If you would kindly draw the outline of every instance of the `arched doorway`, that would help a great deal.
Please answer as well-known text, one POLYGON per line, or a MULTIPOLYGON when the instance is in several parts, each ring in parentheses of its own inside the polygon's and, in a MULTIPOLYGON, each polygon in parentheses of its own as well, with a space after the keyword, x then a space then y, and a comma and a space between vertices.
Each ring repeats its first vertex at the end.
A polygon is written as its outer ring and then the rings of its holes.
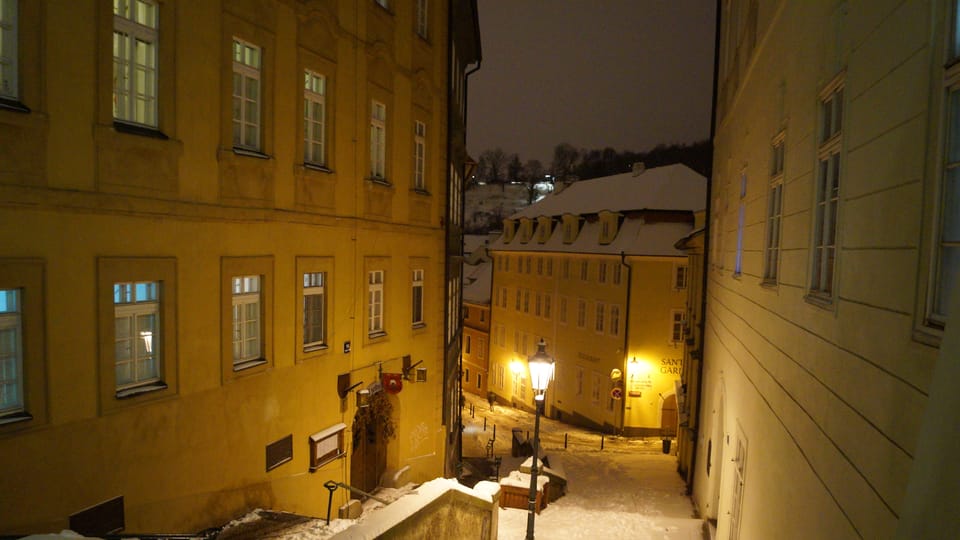
POLYGON ((661 422, 660 429, 662 437, 675 437, 677 434, 678 423, 677 408, 677 399, 676 394, 672 394, 664 398, 661 410, 661 422))

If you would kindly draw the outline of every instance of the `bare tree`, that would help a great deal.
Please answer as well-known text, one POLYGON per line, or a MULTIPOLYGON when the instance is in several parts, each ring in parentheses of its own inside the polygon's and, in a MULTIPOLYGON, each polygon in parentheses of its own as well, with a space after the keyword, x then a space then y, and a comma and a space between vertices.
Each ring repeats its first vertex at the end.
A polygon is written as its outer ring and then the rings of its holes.
POLYGON ((544 171, 541 161, 533 159, 526 162, 521 173, 521 181, 526 190, 527 204, 532 204, 539 194, 538 185, 544 181, 544 171))
POLYGON ((507 169, 507 178, 510 183, 522 181, 523 166, 517 154, 511 154, 507 169))
POLYGON ((506 178, 505 173, 508 158, 501 148, 484 151, 480 156, 478 164, 478 180, 488 183, 504 183, 506 178))
POLYGON ((556 181, 563 181, 569 179, 573 176, 573 172, 580 158, 580 151, 568 143, 560 143, 554 149, 554 153, 552 167, 552 173, 556 181))

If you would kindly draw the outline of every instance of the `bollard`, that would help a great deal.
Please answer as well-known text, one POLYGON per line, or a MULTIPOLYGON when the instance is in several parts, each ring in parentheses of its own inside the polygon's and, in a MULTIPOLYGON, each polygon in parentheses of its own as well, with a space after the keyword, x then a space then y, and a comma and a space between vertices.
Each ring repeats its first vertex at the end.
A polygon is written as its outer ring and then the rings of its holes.
POLYGON ((601 434, 601 444, 600 449, 603 450, 604 448, 604 436, 605 435, 601 434))
POLYGON ((568 446, 568 433, 565 433, 564 436, 564 449, 566 450, 568 446))
POLYGON ((484 433, 487 429, 487 419, 488 418, 484 417, 484 422, 483 429, 484 433))
POLYGON ((330 522, 330 517, 332 501, 333 492, 338 488, 338 484, 331 480, 332 481, 327 481, 324 485, 325 488, 329 490, 328 505, 326 522, 328 526, 330 522))
POLYGON ((493 428, 493 439, 496 440, 496 426, 494 423, 493 428))

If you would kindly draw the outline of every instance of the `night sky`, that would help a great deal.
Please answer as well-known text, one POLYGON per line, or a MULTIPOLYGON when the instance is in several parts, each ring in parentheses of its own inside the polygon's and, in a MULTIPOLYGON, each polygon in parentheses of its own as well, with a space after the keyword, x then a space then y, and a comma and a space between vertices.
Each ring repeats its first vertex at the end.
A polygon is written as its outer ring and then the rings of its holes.
POLYGON ((645 151, 660 143, 689 143, 709 137, 712 85, 715 14, 715 0, 478 0, 483 59, 480 70, 469 77, 468 150, 475 159, 485 150, 499 147, 508 153, 518 153, 521 160, 538 159, 549 169, 554 146, 563 141, 585 149, 612 147, 617 150, 645 151))

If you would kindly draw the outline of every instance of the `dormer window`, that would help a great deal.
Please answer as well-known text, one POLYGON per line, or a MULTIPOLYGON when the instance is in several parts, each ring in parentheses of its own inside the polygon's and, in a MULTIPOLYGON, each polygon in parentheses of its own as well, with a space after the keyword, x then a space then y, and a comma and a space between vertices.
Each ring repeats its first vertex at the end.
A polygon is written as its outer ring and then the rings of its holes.
POLYGON ((511 243, 515 235, 516 229, 516 222, 511 219, 505 219, 503 223, 504 227, 504 232, 503 230, 504 238, 505 243, 511 243))
POLYGON ((580 218, 576 215, 569 214, 563 216, 563 242, 566 244, 570 244, 574 242, 578 234, 580 218))
POLYGON ((538 218, 537 241, 542 244, 548 240, 551 234, 552 219, 547 216, 542 216, 538 218))
POLYGON ((599 214, 600 228, 599 244, 609 244, 617 237, 620 214, 615 212, 610 212, 604 211, 599 214))

